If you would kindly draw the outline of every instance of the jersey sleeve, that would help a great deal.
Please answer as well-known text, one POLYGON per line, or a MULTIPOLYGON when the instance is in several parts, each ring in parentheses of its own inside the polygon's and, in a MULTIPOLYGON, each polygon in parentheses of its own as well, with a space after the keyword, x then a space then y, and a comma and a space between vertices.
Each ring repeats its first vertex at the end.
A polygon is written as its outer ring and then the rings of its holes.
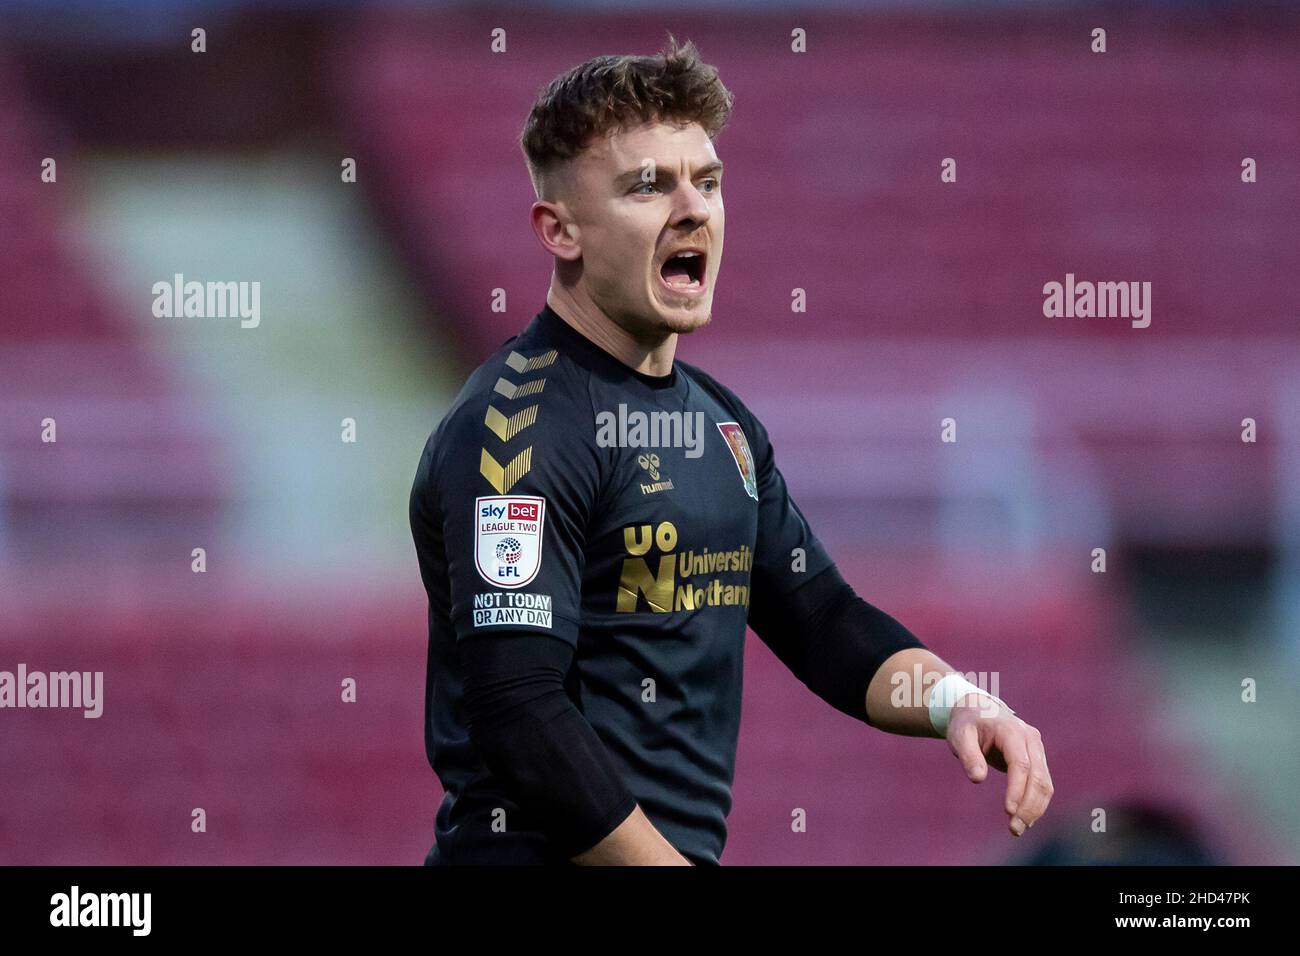
POLYGON ((468 730, 478 754, 509 795, 534 818, 564 856, 570 859, 603 841, 636 808, 636 800, 622 779, 605 745, 566 692, 564 681, 573 659, 573 648, 526 629, 499 629, 490 638, 477 635, 460 643, 468 730))
MULTIPOLYGON (((421 465, 410 507, 418 541, 437 542, 437 550, 445 555, 448 611, 459 650, 466 730, 490 778, 483 788, 511 799, 567 859, 598 844, 634 811, 636 802, 602 741, 569 696, 564 683, 573 663, 579 627, 586 527, 600 488, 600 460, 595 451, 592 422, 561 390, 553 388, 545 400, 512 400, 498 390, 458 407, 439 428, 421 465)), ((459 850, 459 862, 476 862, 496 854, 495 830, 486 830, 459 850)))
POLYGON ((494 392, 462 407, 436 449, 434 491, 445 544, 450 590, 450 616, 458 641, 470 635, 520 628, 550 634, 575 647, 579 628, 586 528, 599 490, 600 460, 592 437, 594 429, 566 395, 536 396, 536 400, 508 399, 494 392))

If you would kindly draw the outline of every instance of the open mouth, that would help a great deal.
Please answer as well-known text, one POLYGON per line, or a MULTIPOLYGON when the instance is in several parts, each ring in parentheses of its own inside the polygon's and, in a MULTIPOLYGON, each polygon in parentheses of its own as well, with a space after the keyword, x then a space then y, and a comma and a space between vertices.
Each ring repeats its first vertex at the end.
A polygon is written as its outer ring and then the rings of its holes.
POLYGON ((660 275, 664 284, 675 291, 691 293, 702 291, 704 287, 706 256, 702 250, 683 250, 667 258, 660 269, 660 275))

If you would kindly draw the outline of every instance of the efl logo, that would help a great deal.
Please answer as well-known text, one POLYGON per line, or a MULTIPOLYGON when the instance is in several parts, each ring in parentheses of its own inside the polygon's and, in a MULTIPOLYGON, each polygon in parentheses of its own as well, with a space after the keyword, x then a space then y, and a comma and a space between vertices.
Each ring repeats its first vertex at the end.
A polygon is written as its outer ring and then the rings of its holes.
POLYGON ((545 504, 544 497, 492 496, 477 498, 475 504, 475 550, 477 571, 483 579, 498 587, 519 588, 531 583, 539 572, 545 504))

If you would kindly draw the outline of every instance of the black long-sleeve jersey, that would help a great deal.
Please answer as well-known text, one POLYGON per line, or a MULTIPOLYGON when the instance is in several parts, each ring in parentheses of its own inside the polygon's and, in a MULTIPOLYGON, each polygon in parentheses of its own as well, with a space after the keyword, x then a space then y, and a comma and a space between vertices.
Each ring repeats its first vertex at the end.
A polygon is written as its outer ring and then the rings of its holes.
MULTIPOLYGON (((717 863, 724 846, 740 720, 744 642, 747 623, 801 676, 802 644, 817 641, 790 618, 785 597, 834 566, 789 495, 765 429, 733 393, 695 367, 678 360, 668 376, 647 376, 621 364, 547 308, 473 373, 425 447, 411 494, 411 524, 430 610, 425 740, 428 757, 446 792, 437 815, 435 855, 454 860, 460 846, 545 846, 545 824, 520 805, 475 749, 467 726, 461 651, 467 638, 528 634, 565 643, 573 650, 565 691, 606 748, 620 779, 665 839, 695 862, 717 863)), ((920 644, 898 625, 860 658, 870 665, 851 679, 835 706, 865 722, 865 692, 872 668, 896 649, 920 644)))

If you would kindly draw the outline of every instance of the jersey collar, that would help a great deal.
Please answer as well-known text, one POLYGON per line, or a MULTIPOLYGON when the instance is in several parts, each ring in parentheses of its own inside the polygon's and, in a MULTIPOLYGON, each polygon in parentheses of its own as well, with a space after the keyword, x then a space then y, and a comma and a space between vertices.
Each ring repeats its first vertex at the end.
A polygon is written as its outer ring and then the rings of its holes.
POLYGON ((635 379, 654 389, 668 389, 676 385, 678 377, 677 361, 674 361, 672 370, 667 375, 654 376, 634 370, 606 351, 570 325, 555 312, 549 305, 545 304, 535 320, 548 337, 560 344, 566 353, 586 356, 589 361, 609 370, 635 379))

